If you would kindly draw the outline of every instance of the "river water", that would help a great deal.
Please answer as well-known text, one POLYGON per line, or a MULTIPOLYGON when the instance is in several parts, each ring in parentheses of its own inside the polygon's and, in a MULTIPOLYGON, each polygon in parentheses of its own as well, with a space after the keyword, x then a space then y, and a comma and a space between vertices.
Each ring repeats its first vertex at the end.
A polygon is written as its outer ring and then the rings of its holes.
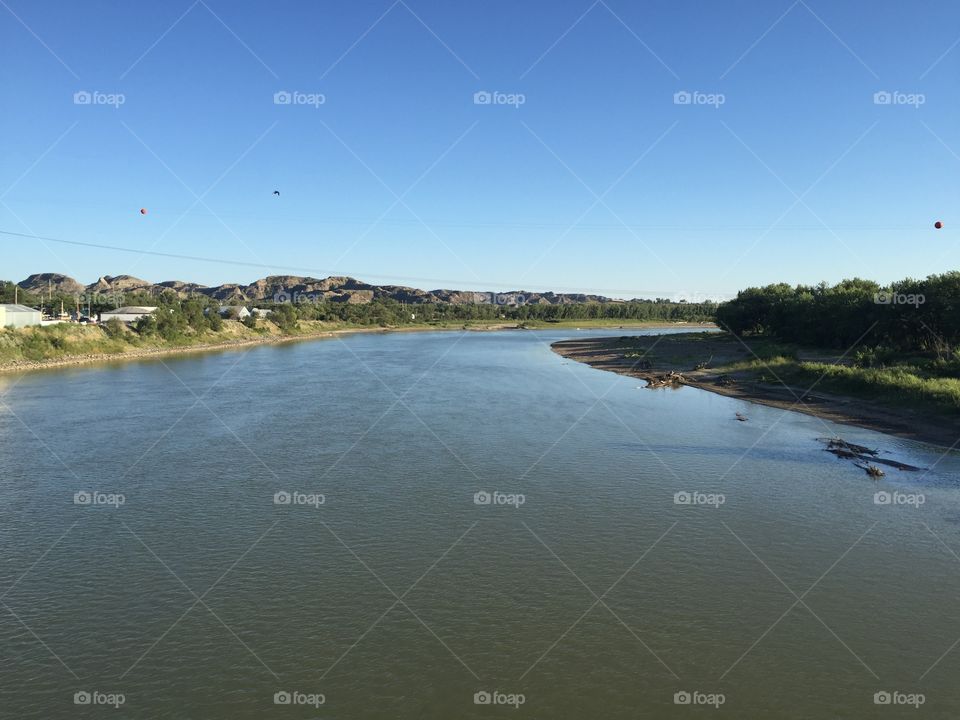
POLYGON ((624 331, 543 331, 366 335, 202 355, 0 377, 0 718, 686 718, 956 717, 960 712, 960 454, 691 389, 647 391, 637 381, 562 359, 548 348, 554 340, 624 331), (836 433, 929 472, 890 472, 879 482, 824 451, 816 439, 836 433))

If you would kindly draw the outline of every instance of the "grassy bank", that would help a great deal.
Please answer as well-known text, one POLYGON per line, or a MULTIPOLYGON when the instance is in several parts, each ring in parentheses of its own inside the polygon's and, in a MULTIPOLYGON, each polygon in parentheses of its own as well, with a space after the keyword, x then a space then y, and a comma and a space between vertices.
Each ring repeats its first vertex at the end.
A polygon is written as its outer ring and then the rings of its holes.
MULTIPOLYGON (((322 337, 333 332, 382 330, 392 328, 345 323, 330 323, 315 321, 302 321, 291 327, 281 328, 270 322, 261 322, 254 328, 237 321, 224 320, 219 330, 185 328, 174 337, 166 338, 156 334, 142 334, 127 326, 109 328, 102 326, 66 324, 18 329, 0 329, 0 368, 58 362, 74 358, 139 356, 147 353, 262 343, 301 338, 322 337)), ((463 325, 412 325, 401 328, 405 330, 450 329, 463 325)), ((479 329, 485 323, 474 323, 479 329)))
MULTIPOLYGON (((846 354, 837 350, 805 348, 760 338, 745 340, 748 357, 742 360, 712 365, 713 371, 737 377, 741 380, 762 383, 785 383, 804 390, 812 386, 817 390, 836 393, 893 406, 960 416, 960 361, 939 359, 932 356, 915 355, 910 357, 879 356, 868 350, 846 354)), ((727 339, 741 346, 739 340, 727 339)))
POLYGON ((920 411, 936 411, 953 415, 960 420, 960 380, 956 377, 942 377, 923 367, 912 365, 901 365, 883 368, 864 368, 818 362, 806 362, 789 359, 776 364, 775 371, 787 383, 814 385, 823 390, 883 403, 892 406, 908 407, 920 411))

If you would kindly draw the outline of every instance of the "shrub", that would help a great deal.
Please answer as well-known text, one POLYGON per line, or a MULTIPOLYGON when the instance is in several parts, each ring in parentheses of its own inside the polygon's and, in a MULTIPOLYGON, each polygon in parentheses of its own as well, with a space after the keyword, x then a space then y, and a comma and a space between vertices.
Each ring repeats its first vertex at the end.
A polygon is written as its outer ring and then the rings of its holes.
POLYGON ((223 321, 219 313, 216 308, 210 306, 207 316, 207 323, 210 329, 215 332, 219 332, 223 327, 223 321))
POLYGON ((118 339, 123 337, 125 333, 125 326, 118 318, 110 318, 107 322, 101 325, 102 329, 109 339, 118 339))

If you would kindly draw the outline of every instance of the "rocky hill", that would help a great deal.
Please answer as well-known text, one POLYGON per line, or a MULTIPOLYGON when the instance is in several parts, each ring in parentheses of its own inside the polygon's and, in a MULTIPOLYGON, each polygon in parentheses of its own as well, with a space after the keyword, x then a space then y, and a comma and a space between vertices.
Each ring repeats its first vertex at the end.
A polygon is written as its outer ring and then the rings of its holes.
POLYGON ((74 279, 58 273, 41 273, 31 275, 17 285, 35 294, 45 294, 49 293, 62 295, 67 294, 78 294, 86 291, 86 287, 74 279))
POLYGON ((350 277, 335 276, 322 279, 288 275, 269 276, 245 285, 232 283, 211 287, 175 280, 153 283, 129 275, 105 276, 86 286, 68 276, 55 273, 33 274, 19 283, 20 287, 37 294, 72 295, 90 294, 143 293, 159 296, 164 293, 173 293, 182 298, 200 294, 225 303, 241 303, 261 301, 297 302, 320 301, 355 303, 368 303, 375 299, 387 298, 406 303, 443 303, 458 304, 491 303, 506 305, 535 304, 561 304, 614 301, 603 296, 582 294, 537 293, 520 291, 498 292, 481 292, 441 289, 427 291, 405 286, 368 284, 350 277))
POLYGON ((85 288, 89 292, 109 293, 124 292, 152 292, 153 288, 156 287, 153 283, 128 275, 120 275, 115 277, 107 276, 102 276, 96 282, 89 285, 85 288))

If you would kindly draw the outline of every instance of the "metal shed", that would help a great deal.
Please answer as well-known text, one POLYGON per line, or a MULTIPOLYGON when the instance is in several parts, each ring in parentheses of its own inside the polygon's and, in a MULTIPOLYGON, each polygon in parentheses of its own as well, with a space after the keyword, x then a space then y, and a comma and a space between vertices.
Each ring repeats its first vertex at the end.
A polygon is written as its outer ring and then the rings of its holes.
POLYGON ((144 317, 151 315, 158 308, 151 306, 126 306, 113 310, 100 313, 100 321, 105 322, 114 318, 126 323, 134 322, 144 317))
POLYGON ((0 327, 4 327, 21 328, 41 324, 41 315, 40 311, 23 305, 15 304, 0 304, 0 327))

